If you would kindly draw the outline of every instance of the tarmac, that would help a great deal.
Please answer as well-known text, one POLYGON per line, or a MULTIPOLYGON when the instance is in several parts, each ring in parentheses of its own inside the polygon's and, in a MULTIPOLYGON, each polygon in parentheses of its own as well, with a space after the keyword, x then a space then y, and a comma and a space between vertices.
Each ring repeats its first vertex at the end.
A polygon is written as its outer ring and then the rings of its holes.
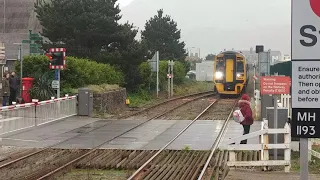
MULTIPOLYGON (((75 116, 49 124, 30 129, 22 132, 9 135, 2 137, 0 145, 7 146, 41 148, 55 145, 54 148, 73 149, 90 149, 100 145, 99 149, 115 149, 148 150, 155 150, 159 149, 165 145, 192 121, 190 120, 154 120, 144 123, 144 120, 105 120, 87 117, 81 117, 75 116), (137 125, 142 124, 141 127, 137 125)), ((193 150, 210 150, 215 140, 219 133, 224 121, 201 120, 194 123, 173 142, 169 145, 167 149, 180 150, 187 147, 193 150)), ((221 142, 230 138, 240 136, 243 130, 240 124, 230 121, 228 127, 228 129, 221 142)), ((251 132, 256 131, 260 129, 260 121, 256 121, 251 128, 251 132)), ((248 139, 248 143, 258 143, 258 138, 248 139)))

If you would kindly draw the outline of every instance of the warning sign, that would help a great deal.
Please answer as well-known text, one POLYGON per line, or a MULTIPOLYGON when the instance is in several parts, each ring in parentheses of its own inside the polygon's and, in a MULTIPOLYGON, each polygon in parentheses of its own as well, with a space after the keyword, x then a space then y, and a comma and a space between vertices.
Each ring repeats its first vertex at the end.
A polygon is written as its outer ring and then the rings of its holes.
POLYGON ((290 94, 290 86, 291 82, 290 77, 282 76, 262 76, 261 79, 260 84, 261 94, 290 94))

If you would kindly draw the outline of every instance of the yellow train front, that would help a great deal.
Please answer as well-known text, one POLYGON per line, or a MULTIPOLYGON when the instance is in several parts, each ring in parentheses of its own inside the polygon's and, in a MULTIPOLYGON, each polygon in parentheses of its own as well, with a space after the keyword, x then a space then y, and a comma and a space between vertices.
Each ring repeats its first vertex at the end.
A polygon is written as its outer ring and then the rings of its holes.
POLYGON ((214 81, 216 88, 216 89, 220 95, 239 95, 243 92, 245 91, 246 86, 248 82, 248 67, 246 61, 246 59, 244 55, 238 52, 234 51, 224 51, 226 52, 222 52, 215 57, 214 62, 214 81))

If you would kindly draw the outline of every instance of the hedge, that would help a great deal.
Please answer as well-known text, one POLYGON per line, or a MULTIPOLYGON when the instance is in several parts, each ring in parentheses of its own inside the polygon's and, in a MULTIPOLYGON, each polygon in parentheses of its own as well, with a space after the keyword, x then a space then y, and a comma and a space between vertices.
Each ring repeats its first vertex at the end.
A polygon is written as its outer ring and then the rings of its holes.
MULTIPOLYGON (((142 77, 143 81, 142 85, 145 86, 142 88, 146 88, 152 86, 153 90, 156 85, 156 74, 155 72, 151 74, 151 69, 147 62, 143 62, 139 67, 140 75, 142 77)), ((167 89, 167 84, 168 78, 167 80, 168 68, 168 61, 164 60, 161 60, 159 66, 159 82, 160 90, 167 89)), ((181 62, 175 61, 175 64, 173 68, 174 72, 173 73, 174 77, 173 82, 174 80, 174 84, 181 84, 185 78, 185 68, 183 64, 181 62)))
MULTIPOLYGON (((61 88, 77 88, 92 84, 97 84, 97 85, 106 83, 109 84, 117 84, 121 85, 124 84, 124 77, 122 72, 116 69, 112 66, 108 64, 104 64, 95 62, 88 59, 80 59, 72 57, 66 57, 66 69, 61 71, 61 88)), ((54 70, 49 69, 49 59, 45 56, 25 56, 23 60, 23 77, 34 77, 38 74, 43 74, 47 72, 54 74, 54 70)), ((16 61, 15 68, 18 75, 20 71, 20 61, 16 61)))

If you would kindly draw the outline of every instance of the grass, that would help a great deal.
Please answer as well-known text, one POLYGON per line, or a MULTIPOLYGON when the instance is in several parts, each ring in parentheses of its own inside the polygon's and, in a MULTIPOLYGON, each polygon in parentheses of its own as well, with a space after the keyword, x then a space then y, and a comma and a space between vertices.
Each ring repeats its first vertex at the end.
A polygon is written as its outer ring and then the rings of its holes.
MULTIPOLYGON (((292 151, 291 162, 291 171, 294 172, 299 172, 300 170, 300 157, 299 152, 292 151)), ((311 162, 309 162, 309 173, 312 174, 319 174, 320 172, 320 159, 316 158, 313 157, 311 162)))
POLYGON ((150 94, 146 91, 141 90, 141 91, 136 92, 132 93, 128 93, 128 98, 130 101, 129 107, 138 107, 146 104, 149 103, 154 100, 151 95, 152 94, 150 94))
POLYGON ((187 145, 186 144, 182 150, 185 151, 189 151, 190 150, 190 146, 187 145))
POLYGON ((174 95, 181 96, 179 95, 184 95, 194 93, 207 91, 215 89, 214 88, 214 83, 212 82, 204 82, 196 81, 188 79, 186 79, 183 84, 174 86, 174 95))
POLYGON ((120 170, 110 170, 82 169, 73 169, 72 171, 64 175, 59 177, 60 180, 126 180, 133 172, 134 171, 120 170))
MULTIPOLYGON (((207 91, 212 90, 213 90, 214 86, 213 82, 199 82, 188 79, 185 79, 184 83, 180 85, 175 85, 174 88, 174 96, 180 96, 194 93, 207 91)), ((152 96, 151 93, 142 90, 142 91, 132 93, 128 93, 128 97, 130 101, 130 103, 129 107, 140 107, 147 104, 155 102, 157 99, 152 96)), ((160 92, 160 94, 164 94, 161 99, 165 98, 167 94, 166 92, 160 92)))
POLYGON ((120 88, 119 85, 106 84, 102 84, 100 85, 89 85, 88 88, 94 92, 92 93, 104 93, 110 91, 116 90, 120 88))
MULTIPOLYGON (((120 88, 119 85, 107 84, 103 84, 99 85, 90 85, 86 87, 93 91, 93 93, 104 93, 110 91, 116 90, 120 88)), ((61 94, 67 94, 71 95, 76 94, 78 93, 78 89, 68 88, 64 88, 66 89, 62 89, 61 94)))

